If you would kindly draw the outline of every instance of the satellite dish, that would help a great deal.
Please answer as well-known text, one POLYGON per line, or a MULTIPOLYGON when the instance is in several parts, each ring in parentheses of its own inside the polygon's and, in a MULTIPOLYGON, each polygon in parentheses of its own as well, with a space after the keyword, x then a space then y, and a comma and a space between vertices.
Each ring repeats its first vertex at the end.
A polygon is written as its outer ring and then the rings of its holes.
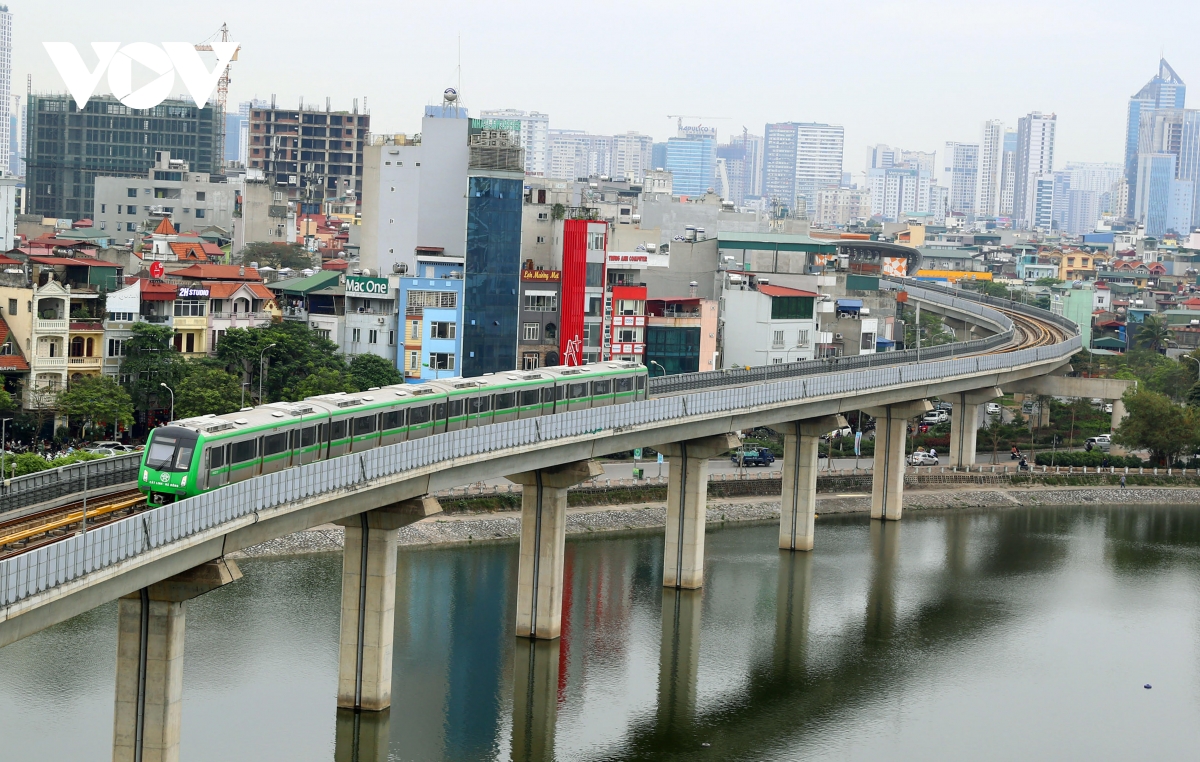
POLYGON ((456 88, 450 87, 444 90, 443 96, 445 101, 450 102, 454 102, 458 99, 458 94, 456 88))

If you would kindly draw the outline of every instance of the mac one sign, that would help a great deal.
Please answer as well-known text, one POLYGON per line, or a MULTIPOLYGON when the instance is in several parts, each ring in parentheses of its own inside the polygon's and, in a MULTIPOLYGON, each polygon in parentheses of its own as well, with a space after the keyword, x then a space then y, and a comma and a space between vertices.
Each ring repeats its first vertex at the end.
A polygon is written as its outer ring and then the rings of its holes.
POLYGON ((192 43, 166 42, 159 46, 144 42, 131 43, 123 47, 117 42, 91 42, 98 63, 90 69, 72 42, 47 42, 42 43, 80 110, 84 107, 95 91, 103 74, 107 69, 109 89, 122 104, 135 109, 152 108, 168 98, 173 91, 177 74, 199 109, 203 108, 224 69, 234 57, 239 47, 237 42, 212 42, 211 46, 217 58, 216 65, 210 72, 192 43), (135 62, 159 76, 150 82, 133 90, 133 66, 135 62))

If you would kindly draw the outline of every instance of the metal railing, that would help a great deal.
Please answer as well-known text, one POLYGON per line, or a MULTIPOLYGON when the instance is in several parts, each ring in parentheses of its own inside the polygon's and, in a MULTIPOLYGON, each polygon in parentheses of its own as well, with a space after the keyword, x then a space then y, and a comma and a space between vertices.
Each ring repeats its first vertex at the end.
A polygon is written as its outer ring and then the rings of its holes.
MULTIPOLYGON (((37 472, 3 481, 0 485, 0 516, 6 513, 59 498, 80 493, 84 490, 85 476, 88 490, 119 485, 135 481, 142 453, 137 452, 69 465, 37 472)), ((8 456, 9 463, 12 456, 8 456)))

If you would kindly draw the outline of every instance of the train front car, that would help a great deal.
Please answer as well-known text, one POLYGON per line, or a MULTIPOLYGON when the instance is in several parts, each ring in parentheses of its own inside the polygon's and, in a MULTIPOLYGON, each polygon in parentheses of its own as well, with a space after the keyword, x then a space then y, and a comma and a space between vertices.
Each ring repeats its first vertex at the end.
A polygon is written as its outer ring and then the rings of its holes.
POLYGON ((144 452, 138 479, 138 489, 146 494, 148 505, 161 506, 199 493, 197 471, 200 449, 200 435, 196 430, 175 426, 164 426, 154 430, 144 452))

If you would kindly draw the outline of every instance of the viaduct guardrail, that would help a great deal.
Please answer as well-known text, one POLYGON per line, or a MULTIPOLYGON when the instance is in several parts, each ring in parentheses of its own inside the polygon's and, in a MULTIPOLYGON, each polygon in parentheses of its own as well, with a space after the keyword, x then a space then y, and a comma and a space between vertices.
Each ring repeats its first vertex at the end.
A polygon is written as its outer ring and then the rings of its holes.
POLYGON ((86 488, 91 490, 135 482, 142 453, 137 452, 58 467, 3 481, 0 485, 0 515, 82 492, 86 488))

